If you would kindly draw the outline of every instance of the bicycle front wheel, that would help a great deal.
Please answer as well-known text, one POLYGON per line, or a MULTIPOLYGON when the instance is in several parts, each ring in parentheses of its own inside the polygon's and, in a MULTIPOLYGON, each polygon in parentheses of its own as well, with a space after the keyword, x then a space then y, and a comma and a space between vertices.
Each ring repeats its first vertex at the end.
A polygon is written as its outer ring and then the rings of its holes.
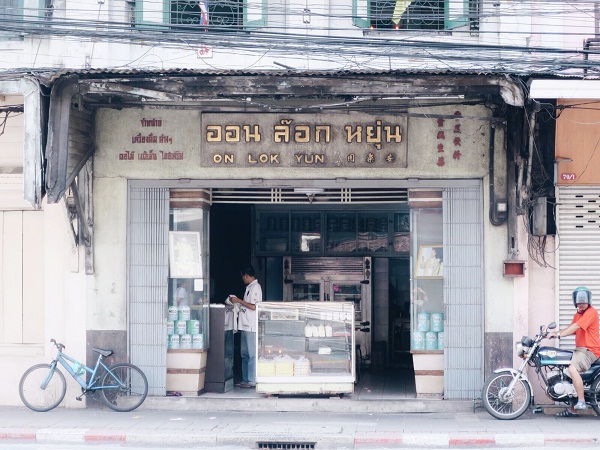
POLYGON ((27 407, 35 411, 42 412, 48 411, 54 408, 60 404, 64 398, 67 390, 66 381, 64 375, 57 369, 51 372, 51 364, 39 364, 33 366, 26 371, 21 378, 19 385, 19 394, 22 401, 27 407), (46 388, 41 387, 46 380, 47 382, 46 388))
POLYGON ((102 384, 100 388, 102 401, 110 408, 116 411, 122 412, 126 412, 134 410, 142 404, 146 398, 148 390, 148 384, 147 379, 143 372, 136 366, 128 363, 121 363, 110 367, 103 377, 102 384))

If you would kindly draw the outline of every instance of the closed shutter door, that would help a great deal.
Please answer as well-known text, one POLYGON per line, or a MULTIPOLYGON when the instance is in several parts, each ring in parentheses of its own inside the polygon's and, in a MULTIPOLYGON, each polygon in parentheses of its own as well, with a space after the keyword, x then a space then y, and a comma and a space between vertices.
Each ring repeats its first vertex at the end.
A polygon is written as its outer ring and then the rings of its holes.
POLYGON ((443 191, 444 294, 445 314, 445 351, 444 398, 449 399, 470 399, 479 398, 483 379, 483 285, 482 210, 481 187, 474 188, 451 188, 443 191))
POLYGON ((129 287, 128 312, 130 361, 140 367, 147 377, 149 385, 148 395, 163 397, 166 393, 166 327, 168 287, 168 246, 169 216, 169 190, 162 188, 148 188, 130 187, 129 196, 129 218, 128 241, 129 274, 128 279, 129 287))
MULTIPOLYGON (((572 300, 572 291, 578 286, 587 286, 592 292, 592 302, 600 300, 600 188, 596 186, 570 186, 558 188, 557 213, 558 221, 556 243, 558 250, 558 267, 559 325, 562 329, 570 324, 575 310, 572 300)), ((574 347, 574 337, 570 336, 561 340, 561 347, 574 347)))

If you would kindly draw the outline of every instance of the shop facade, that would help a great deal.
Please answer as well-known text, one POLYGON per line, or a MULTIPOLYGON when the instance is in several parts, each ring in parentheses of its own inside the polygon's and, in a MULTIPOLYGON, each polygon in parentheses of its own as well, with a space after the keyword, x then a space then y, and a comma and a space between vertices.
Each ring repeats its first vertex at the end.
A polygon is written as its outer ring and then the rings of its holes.
POLYGON ((388 366, 398 352, 409 354, 426 396, 453 399, 477 399, 486 369, 509 357, 503 343, 512 342, 513 280, 501 271, 513 242, 507 214, 512 190, 507 161, 511 148, 509 115, 521 110, 520 90, 504 78, 474 76, 408 76, 404 74, 271 76, 206 74, 196 77, 163 76, 157 84, 134 76, 115 89, 89 73, 56 78, 52 98, 47 183, 50 202, 71 198, 76 212, 75 229, 84 253, 85 340, 88 346, 111 346, 145 371, 150 383, 150 396, 164 396, 173 381, 169 369, 168 310, 178 289, 186 280, 192 319, 199 322, 196 334, 203 336, 198 349, 210 352, 208 305, 222 302, 227 294, 240 293, 239 268, 248 262, 255 266, 267 300, 293 302, 294 296, 309 293, 309 300, 328 301, 341 284, 334 276, 336 267, 357 285, 359 320, 370 323, 370 331, 359 336, 367 365, 388 366), (192 256, 183 262, 176 247, 191 236, 192 256), (186 102, 174 94, 185 84, 186 102), (318 290, 295 288, 312 281, 318 290))
MULTIPOLYGON (((554 308, 559 326, 564 327, 570 323, 573 313, 571 293, 578 286, 586 286, 593 292, 600 292, 599 271, 597 261, 598 248, 596 244, 600 230, 598 226, 600 194, 600 177, 595 169, 599 161, 597 153, 597 120, 599 116, 598 80, 579 80, 537 79, 531 82, 531 95, 538 103, 550 105, 548 110, 555 111, 555 150, 552 173, 554 190, 544 192, 536 199, 534 229, 537 239, 555 237, 557 277, 554 308)), ((574 339, 570 337, 561 342, 561 346, 574 347, 574 339)))

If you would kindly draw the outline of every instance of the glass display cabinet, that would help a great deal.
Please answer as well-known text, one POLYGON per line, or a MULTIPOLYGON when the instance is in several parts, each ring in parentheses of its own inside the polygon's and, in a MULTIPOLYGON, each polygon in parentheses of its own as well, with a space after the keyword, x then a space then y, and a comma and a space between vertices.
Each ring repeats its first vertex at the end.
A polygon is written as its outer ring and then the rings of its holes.
POLYGON ((267 255, 285 254, 337 256, 363 254, 374 254, 394 256, 410 254, 410 230, 409 213, 390 210, 377 210, 363 211, 355 210, 333 211, 329 210, 319 211, 296 211, 292 212, 259 208, 256 212, 255 232, 256 249, 258 254, 267 255))
POLYGON ((321 216, 319 212, 296 212, 291 214, 291 233, 292 251, 298 253, 309 254, 322 252, 321 216))
POLYGON ((444 258, 442 214, 441 209, 431 209, 412 210, 413 229, 416 230, 414 242, 412 272, 411 318, 411 351, 413 358, 417 396, 442 396, 444 381, 444 349, 445 345, 444 330, 443 272, 444 258))
POLYGON ((349 302, 261 302, 257 304, 258 331, 257 336, 256 392, 267 394, 327 394, 338 395, 353 392, 355 377, 354 304, 349 302))
POLYGON ((289 251, 289 212, 270 212, 258 215, 257 233, 258 241, 258 250, 262 252, 285 252, 289 251))

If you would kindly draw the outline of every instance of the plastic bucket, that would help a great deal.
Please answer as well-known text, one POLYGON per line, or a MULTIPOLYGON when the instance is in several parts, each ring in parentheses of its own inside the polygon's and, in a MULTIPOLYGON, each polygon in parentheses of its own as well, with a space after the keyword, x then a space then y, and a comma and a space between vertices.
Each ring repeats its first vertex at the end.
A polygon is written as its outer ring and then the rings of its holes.
POLYGON ((444 350, 444 332, 439 332, 438 335, 438 350, 444 350))
POLYGON ((428 350, 437 350, 438 348, 438 337, 436 332, 430 331, 425 334, 425 349, 428 350))
POLYGON ((168 320, 167 323, 167 333, 169 336, 174 334, 174 321, 172 320, 168 320))
POLYGON ((443 323, 444 317, 443 313, 432 313, 431 316, 431 331, 439 332, 443 331, 443 323))
POLYGON ((192 335, 192 348, 195 349, 200 349, 204 348, 204 343, 203 334, 196 334, 192 335))
POLYGON ((187 333, 192 335, 197 334, 200 332, 199 327, 200 329, 200 321, 198 320, 188 320, 187 323, 187 333))
POLYGON ((420 332, 425 332, 430 331, 430 313, 419 313, 417 316, 417 330, 420 332))
POLYGON ((190 334, 184 334, 180 336, 180 348, 183 349, 191 349, 192 347, 192 335, 190 334))
POLYGON ((179 349, 180 347, 180 337, 178 334, 174 334, 170 336, 169 337, 168 343, 169 342, 168 348, 173 349, 179 349))
POLYGON ((169 306, 168 311, 168 320, 172 320, 173 321, 178 320, 178 308, 175 306, 169 306))
POLYGON ((179 320, 175 322, 175 333, 179 335, 186 334, 187 334, 187 321, 181 320, 179 320))
POLYGON ((413 332, 411 338, 412 342, 411 343, 411 348, 414 350, 424 350, 425 348, 425 333, 421 332, 413 332))
POLYGON ((189 306, 182 306, 178 308, 178 320, 185 321, 190 320, 191 316, 191 310, 189 306))

